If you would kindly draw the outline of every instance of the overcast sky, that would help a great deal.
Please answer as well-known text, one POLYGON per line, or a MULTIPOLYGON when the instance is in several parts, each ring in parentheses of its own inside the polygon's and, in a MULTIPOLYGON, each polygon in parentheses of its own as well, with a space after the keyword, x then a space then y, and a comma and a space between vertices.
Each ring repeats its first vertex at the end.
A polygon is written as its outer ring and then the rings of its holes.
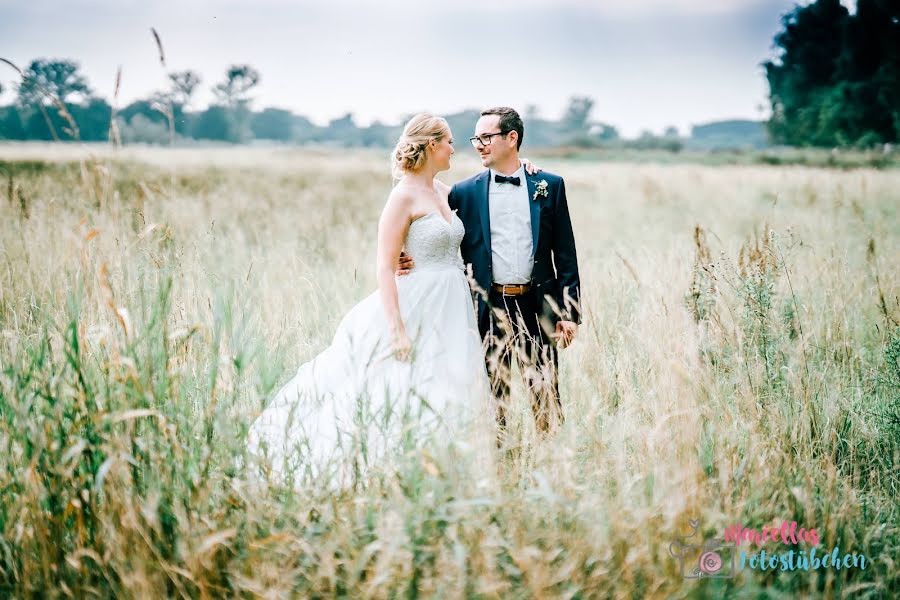
MULTIPOLYGON (((111 100, 117 66, 124 70, 119 106, 167 85, 149 29, 154 26, 162 37, 169 70, 196 69, 204 79, 194 105, 203 107, 211 100, 210 88, 232 63, 249 63, 262 72, 254 107, 277 106, 308 116, 320 124, 351 111, 362 125, 377 119, 391 123, 410 113, 426 110, 440 114, 489 105, 538 106, 543 116, 558 118, 571 95, 589 95, 596 101, 593 118, 614 125, 627 137, 673 125, 686 133, 691 124, 722 118, 762 118, 768 116, 767 87, 760 63, 772 56, 772 38, 780 28, 780 16, 796 4, 790 0, 401 0, 159 0, 0 0, 0 55, 24 68, 34 57, 77 59, 96 93, 111 100)), ((7 89, 15 82, 16 73, 0 63, 0 80, 7 89)), ((0 98, 5 103, 13 98, 9 91, 0 98)))

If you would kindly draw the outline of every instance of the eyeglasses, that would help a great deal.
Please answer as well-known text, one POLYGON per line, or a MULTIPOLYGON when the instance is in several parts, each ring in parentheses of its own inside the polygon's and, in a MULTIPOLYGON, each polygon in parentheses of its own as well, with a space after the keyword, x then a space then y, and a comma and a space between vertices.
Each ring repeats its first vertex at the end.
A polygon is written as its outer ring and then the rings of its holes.
POLYGON ((487 134, 483 134, 479 136, 474 136, 468 139, 474 147, 477 148, 479 143, 484 146, 487 146, 491 144, 493 136, 501 135, 507 135, 502 132, 497 132, 495 133, 487 134))

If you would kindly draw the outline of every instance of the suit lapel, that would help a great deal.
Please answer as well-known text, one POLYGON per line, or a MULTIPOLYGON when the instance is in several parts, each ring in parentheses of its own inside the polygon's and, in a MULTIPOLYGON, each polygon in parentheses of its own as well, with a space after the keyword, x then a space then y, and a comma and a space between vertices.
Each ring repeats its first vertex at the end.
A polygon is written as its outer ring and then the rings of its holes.
POLYGON ((490 219, 489 206, 489 177, 490 169, 482 173, 476 181, 476 187, 475 191, 478 201, 478 205, 483 233, 483 235, 487 249, 488 255, 491 255, 490 219))
POLYGON ((532 250, 535 254, 537 250, 538 235, 540 228, 540 202, 535 195, 536 183, 534 179, 536 176, 529 175, 526 170, 525 178, 527 183, 531 221, 533 246, 532 250))

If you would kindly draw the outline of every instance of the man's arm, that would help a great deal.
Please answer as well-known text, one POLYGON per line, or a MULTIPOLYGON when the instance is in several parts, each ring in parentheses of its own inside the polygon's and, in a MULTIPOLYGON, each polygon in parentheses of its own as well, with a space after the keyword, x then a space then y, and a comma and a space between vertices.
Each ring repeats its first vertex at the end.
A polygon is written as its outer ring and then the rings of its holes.
POLYGON ((568 208, 564 181, 561 177, 557 193, 555 216, 553 245, 552 247, 559 285, 558 296, 562 313, 562 320, 581 323, 580 306, 580 281, 574 235, 568 208))

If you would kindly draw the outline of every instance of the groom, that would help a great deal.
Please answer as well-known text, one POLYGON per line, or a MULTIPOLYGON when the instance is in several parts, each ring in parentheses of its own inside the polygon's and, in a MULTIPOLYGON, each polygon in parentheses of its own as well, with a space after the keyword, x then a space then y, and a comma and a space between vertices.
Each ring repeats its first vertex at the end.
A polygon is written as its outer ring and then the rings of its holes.
MULTIPOLYGON (((573 232, 562 178, 544 171, 528 175, 517 154, 523 142, 524 128, 520 115, 510 107, 498 107, 483 110, 470 140, 487 170, 454 185, 449 196, 450 210, 456 210, 466 229, 460 251, 477 284, 479 330, 486 344, 486 362, 497 407, 497 419, 502 435, 506 426, 506 409, 509 397, 512 359, 517 360, 529 393, 536 426, 541 434, 548 433, 564 420, 558 389, 558 347, 565 348, 574 340, 580 320, 580 283, 573 232)), ((408 269, 415 257, 401 257, 400 269, 408 269)))

